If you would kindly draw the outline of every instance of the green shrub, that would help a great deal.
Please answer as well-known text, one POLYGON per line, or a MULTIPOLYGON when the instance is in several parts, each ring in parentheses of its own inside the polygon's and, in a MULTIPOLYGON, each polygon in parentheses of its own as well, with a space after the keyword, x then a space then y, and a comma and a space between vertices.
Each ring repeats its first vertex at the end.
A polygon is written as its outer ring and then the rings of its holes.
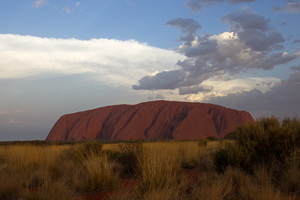
POLYGON ((281 121, 274 117, 267 118, 263 118, 259 119, 254 123, 243 126, 236 129, 235 133, 231 133, 231 137, 235 140, 235 144, 224 145, 224 147, 216 152, 214 162, 218 171, 223 172, 227 166, 232 166, 240 168, 248 172, 252 173, 254 168, 259 165, 274 166, 281 168, 284 164, 286 160, 295 150, 295 149, 300 147, 300 122, 296 119, 286 118, 281 121))
POLYGON ((199 148, 200 147, 204 147, 203 148, 207 147, 208 141, 210 139, 202 139, 198 141, 199 148))
POLYGON ((224 172, 228 166, 235 167, 239 168, 247 172, 252 172, 252 165, 253 165, 251 157, 251 152, 250 152, 246 149, 240 148, 237 144, 233 143, 227 143, 229 144, 225 144, 223 148, 219 149, 215 154, 214 159, 214 164, 218 172, 224 172))
POLYGON ((297 149, 288 159, 286 163, 286 166, 281 175, 282 175, 282 178, 281 179, 280 184, 283 188, 289 192, 291 192, 300 193, 300 149, 297 149))

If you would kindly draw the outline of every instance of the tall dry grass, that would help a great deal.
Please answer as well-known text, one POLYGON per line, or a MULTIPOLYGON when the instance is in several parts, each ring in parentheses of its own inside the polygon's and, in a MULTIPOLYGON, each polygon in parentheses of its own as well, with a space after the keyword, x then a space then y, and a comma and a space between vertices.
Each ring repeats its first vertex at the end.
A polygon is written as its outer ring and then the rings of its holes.
POLYGON ((61 145, 25 144, 0 146, 0 200, 43 199, 80 199, 79 197, 87 193, 114 192, 109 196, 113 200, 167 199, 182 200, 188 199, 195 200, 202 199, 215 200, 220 199, 271 200, 295 200, 300 193, 300 152, 299 148, 300 140, 298 133, 299 123, 294 120, 287 120, 280 122, 274 119, 260 121, 255 125, 239 129, 238 134, 246 134, 242 131, 249 131, 249 134, 236 136, 235 140, 228 140, 172 141, 106 143, 86 141, 81 143, 61 145), (124 187, 120 183, 122 178, 129 179, 136 184, 132 187, 124 187), (188 172, 196 172, 199 176, 191 181, 188 172), (260 162, 251 162, 257 158, 262 158, 260 162), (284 143, 278 142, 280 138, 284 139, 284 143), (273 133, 279 130, 281 133, 273 133))
POLYGON ((190 141, 186 142, 182 142, 175 144, 172 145, 179 150, 179 159, 181 162, 181 164, 182 168, 191 169, 191 168, 195 168, 199 163, 199 159, 204 151, 206 146, 206 144, 200 144, 196 142, 193 142, 190 141))
POLYGON ((21 145, 0 146, 0 199, 4 200, 9 199, 9 200, 20 199, 58 199, 56 198, 71 199, 74 197, 74 192, 68 188, 67 183, 61 179, 54 179, 50 169, 57 164, 56 159, 60 153, 67 147, 65 146, 43 146, 21 145))
POLYGON ((180 151, 176 146, 171 143, 146 143, 143 147, 143 152, 139 158, 141 169, 142 185, 142 189, 146 191, 153 191, 157 189, 168 188, 173 187, 177 182, 180 175, 181 163, 180 151))
POLYGON ((117 187, 118 181, 118 176, 117 172, 114 171, 114 162, 110 161, 106 155, 100 156, 93 154, 83 160, 81 167, 82 167, 82 172, 83 178, 82 187, 83 191, 92 192, 99 192, 108 190, 108 191, 113 189, 117 187))

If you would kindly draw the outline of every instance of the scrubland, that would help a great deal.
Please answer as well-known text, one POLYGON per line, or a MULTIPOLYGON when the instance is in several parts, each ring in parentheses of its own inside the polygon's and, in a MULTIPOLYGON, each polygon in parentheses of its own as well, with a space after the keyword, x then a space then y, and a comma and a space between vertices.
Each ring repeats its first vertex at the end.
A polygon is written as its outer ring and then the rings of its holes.
POLYGON ((211 138, 194 141, 138 141, 111 143, 102 141, 68 142, 26 142, 4 143, 0 144, 0 200, 34 200, 43 199, 48 200, 88 199, 88 194, 107 194, 101 198, 116 200, 136 200, 141 199, 150 200, 183 200, 187 199, 196 200, 204 199, 209 200, 231 199, 236 200, 292 200, 300 199, 300 120, 288 118, 280 120, 274 117, 258 119, 255 123, 246 125, 238 128, 222 140, 211 138))

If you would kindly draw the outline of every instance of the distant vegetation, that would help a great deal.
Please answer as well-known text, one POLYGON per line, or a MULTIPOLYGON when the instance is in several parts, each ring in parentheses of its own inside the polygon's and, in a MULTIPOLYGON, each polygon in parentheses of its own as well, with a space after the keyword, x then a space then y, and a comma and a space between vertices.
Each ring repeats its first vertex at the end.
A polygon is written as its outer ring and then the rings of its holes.
POLYGON ((217 140, 213 138, 194 141, 164 141, 148 142, 144 141, 111 143, 99 141, 71 142, 43 142, 39 141, 0 143, 0 200, 32 200, 43 199, 48 200, 67 199, 88 199, 87 194, 97 194, 106 193, 110 200, 136 200, 140 199, 183 200, 188 199, 195 200, 206 199, 210 200, 231 199, 254 200, 288 200, 299 199, 300 195, 300 120, 288 118, 280 120, 274 117, 258 119, 255 123, 246 125, 238 128, 225 139, 217 140))

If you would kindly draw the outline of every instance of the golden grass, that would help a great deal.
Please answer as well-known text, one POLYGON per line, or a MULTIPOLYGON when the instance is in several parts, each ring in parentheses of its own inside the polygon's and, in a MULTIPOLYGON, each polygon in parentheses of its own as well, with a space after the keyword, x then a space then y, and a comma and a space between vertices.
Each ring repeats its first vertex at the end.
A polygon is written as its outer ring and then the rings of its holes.
POLYGON ((157 189, 168 188, 172 187, 176 182, 178 178, 180 171, 180 165, 181 161, 180 158, 179 149, 172 144, 166 143, 146 143, 143 147, 143 151, 140 159, 140 163, 142 171, 142 187, 147 191, 152 191, 157 189))
POLYGON ((21 145, 11 145, 7 146, 1 146, 0 151, 0 159, 1 157, 0 166, 0 199, 4 200, 7 199, 11 200, 16 199, 55 199, 59 198, 68 199, 72 199, 74 195, 74 191, 70 190, 64 180, 57 180, 53 179, 50 168, 53 166, 57 165, 56 159, 63 150, 67 148, 66 146, 43 146, 21 145))
POLYGON ((56 158, 61 151, 69 147, 65 146, 48 146, 42 147, 44 146, 20 145, 13 145, 11 146, 1 146, 0 151, 0 156, 4 162, 10 163, 12 165, 16 168, 20 170, 24 169, 28 167, 33 167, 39 165, 50 165, 54 163, 56 158))
POLYGON ((192 168, 196 167, 199 163, 199 159, 201 155, 204 151, 205 147, 201 147, 197 142, 192 142, 188 141, 190 142, 183 142, 175 144, 174 145, 178 146, 175 148, 179 149, 179 153, 180 159, 182 163, 182 167, 185 168, 192 168))
POLYGON ((220 199, 271 200, 295 200, 300 187, 300 166, 299 151, 295 152, 288 160, 281 176, 274 177, 273 170, 264 166, 256 167, 252 175, 246 173, 234 168, 229 168, 222 174, 218 174, 215 170, 213 160, 216 150, 223 147, 227 143, 232 143, 232 141, 209 141, 204 145, 198 141, 189 141, 183 142, 168 141, 164 142, 149 142, 101 144, 96 142, 91 144, 47 145, 14 145, 0 146, 0 200, 43 199, 49 200, 56 199, 76 199, 84 193, 96 193, 104 191, 117 191, 110 195, 110 199, 130 200, 147 199, 181 200, 188 199, 195 200, 199 199, 216 200, 220 199), (130 166, 138 168, 138 175, 131 177, 137 180, 137 185, 130 189, 120 187, 120 165, 127 163, 121 162, 117 163, 120 156, 137 159, 136 163, 132 162, 130 166), (200 176, 198 181, 191 183, 184 174, 184 169, 190 169, 199 170, 200 176), (277 182, 280 177, 282 182, 277 182))
POLYGON ((107 144, 103 144, 102 150, 118 151, 120 151, 119 145, 121 144, 115 143, 105 143, 107 144))
POLYGON ((206 179, 205 182, 201 183, 198 187, 194 188, 193 195, 193 199, 197 199, 214 200, 226 199, 230 199, 231 195, 232 195, 233 187, 230 177, 224 176, 226 177, 221 177, 215 180, 206 179))
POLYGON ((118 175, 117 173, 113 171, 114 166, 114 162, 110 161, 106 155, 100 157, 100 156, 93 154, 86 158, 85 158, 82 164, 83 182, 83 187, 84 191, 95 192, 96 192, 114 189, 117 185, 118 181, 118 175))

